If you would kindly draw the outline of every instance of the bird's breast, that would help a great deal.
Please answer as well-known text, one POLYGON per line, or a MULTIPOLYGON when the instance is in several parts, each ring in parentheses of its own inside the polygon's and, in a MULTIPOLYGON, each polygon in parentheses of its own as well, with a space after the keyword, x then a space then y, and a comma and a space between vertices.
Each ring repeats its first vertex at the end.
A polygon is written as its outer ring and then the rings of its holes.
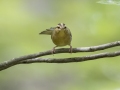
POLYGON ((58 46, 62 46, 69 45, 71 41, 71 35, 70 37, 69 33, 65 32, 67 31, 62 30, 61 31, 55 32, 54 31, 51 37, 52 40, 54 44, 58 46))

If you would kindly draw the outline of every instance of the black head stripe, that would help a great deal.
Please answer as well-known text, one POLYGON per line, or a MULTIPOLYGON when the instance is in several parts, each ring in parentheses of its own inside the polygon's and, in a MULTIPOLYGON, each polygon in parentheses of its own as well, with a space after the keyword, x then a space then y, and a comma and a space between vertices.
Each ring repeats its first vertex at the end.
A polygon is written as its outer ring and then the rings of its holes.
POLYGON ((64 22, 63 25, 65 26, 64 22))
POLYGON ((58 23, 59 26, 61 26, 61 23, 58 23))
POLYGON ((63 23, 60 23, 56 26, 60 28, 66 27, 67 26, 63 23))
POLYGON ((60 23, 57 25, 61 26, 65 26, 65 24, 64 23, 60 23))

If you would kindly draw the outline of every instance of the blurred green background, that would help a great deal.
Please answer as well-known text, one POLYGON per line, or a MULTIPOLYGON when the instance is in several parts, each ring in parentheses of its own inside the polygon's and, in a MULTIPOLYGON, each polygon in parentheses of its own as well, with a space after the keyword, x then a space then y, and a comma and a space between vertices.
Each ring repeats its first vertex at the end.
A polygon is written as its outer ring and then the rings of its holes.
MULTIPOLYGON (((40 52, 52 49, 53 46, 55 46, 52 42, 50 36, 42 35, 37 34, 45 29, 56 25, 61 22, 65 23, 70 29, 73 37, 72 42, 72 47, 82 47, 98 45, 106 43, 120 40, 120 6, 116 5, 103 4, 97 3, 96 4, 97 0, 38 0, 0 0, 0 58, 0 62, 2 62, 17 57, 24 55, 40 52)), ((0 90, 120 90, 120 57, 116 57, 112 58, 109 58, 96 60, 77 63, 54 64, 44 63, 37 63, 22 65, 17 65, 9 68, 0 72, 0 90)), ((116 51, 120 49, 119 47, 113 48, 98 52, 92 52, 72 54, 59 54, 46 56, 43 58, 62 58, 80 56, 96 54, 102 52, 112 52, 116 51)))

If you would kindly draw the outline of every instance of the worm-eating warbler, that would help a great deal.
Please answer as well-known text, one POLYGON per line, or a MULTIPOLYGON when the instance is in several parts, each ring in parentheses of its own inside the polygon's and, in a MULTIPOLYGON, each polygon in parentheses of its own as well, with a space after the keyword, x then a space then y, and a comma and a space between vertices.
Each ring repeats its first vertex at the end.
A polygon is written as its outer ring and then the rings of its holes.
POLYGON ((46 29, 46 30, 39 33, 40 34, 52 35, 51 36, 51 38, 53 42, 53 43, 57 46, 53 47, 52 52, 53 54, 55 52, 55 48, 58 47, 69 45, 70 47, 69 51, 72 53, 72 48, 71 43, 72 37, 69 27, 68 29, 64 23, 59 23, 56 27, 52 27, 48 29, 46 29))

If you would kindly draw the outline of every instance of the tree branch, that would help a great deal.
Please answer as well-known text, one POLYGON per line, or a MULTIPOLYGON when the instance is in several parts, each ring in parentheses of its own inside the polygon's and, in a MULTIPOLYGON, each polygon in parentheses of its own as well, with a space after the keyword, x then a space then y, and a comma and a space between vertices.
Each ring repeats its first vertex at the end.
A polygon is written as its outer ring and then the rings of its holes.
MULTIPOLYGON (((111 53, 102 53, 89 56, 78 57, 68 58, 62 58, 58 59, 52 58, 47 59, 41 58, 36 58, 39 57, 53 54, 51 52, 51 50, 47 50, 49 51, 41 52, 37 53, 23 56, 16 58, 14 58, 8 61, 6 61, 2 63, 0 63, 0 71, 8 68, 15 65, 19 64, 23 64, 34 63, 39 62, 54 63, 63 63, 74 62, 78 62, 90 60, 101 58, 109 57, 113 57, 118 56, 120 55, 120 51, 115 52, 111 53)), ((74 48, 72 49, 73 53, 82 52, 91 52, 98 51, 106 49, 117 46, 120 46, 120 41, 115 41, 117 42, 113 42, 101 45, 88 47, 74 48)), ((55 54, 62 53, 69 53, 69 48, 62 48, 60 49, 56 49, 56 50, 55 54)))
POLYGON ((102 58, 112 57, 119 56, 120 55, 120 51, 115 52, 107 53, 108 52, 104 53, 96 54, 88 56, 79 57, 65 58, 58 58, 60 59, 52 58, 38 58, 30 59, 23 61, 17 64, 23 64, 36 63, 66 63, 75 62, 79 62, 91 60, 102 58))

